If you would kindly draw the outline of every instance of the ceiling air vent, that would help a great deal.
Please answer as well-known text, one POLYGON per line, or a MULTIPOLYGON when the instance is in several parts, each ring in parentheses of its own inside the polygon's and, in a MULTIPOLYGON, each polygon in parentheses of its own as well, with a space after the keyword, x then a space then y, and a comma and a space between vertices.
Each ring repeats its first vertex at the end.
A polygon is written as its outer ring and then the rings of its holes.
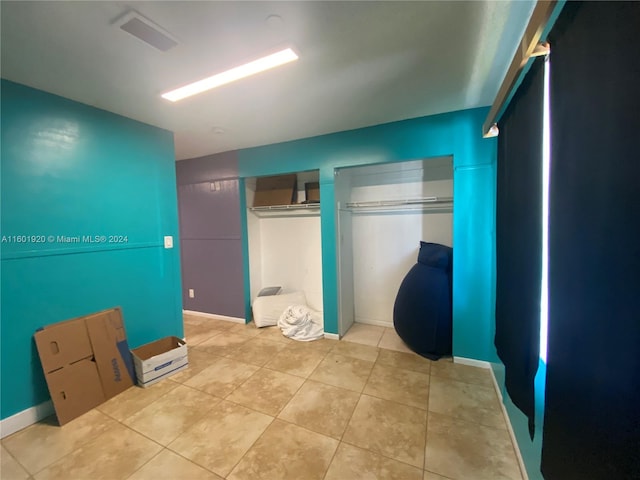
POLYGON ((126 13, 115 21, 114 24, 126 32, 132 35, 158 50, 165 52, 177 45, 178 41, 168 32, 159 26, 132 9, 126 13))

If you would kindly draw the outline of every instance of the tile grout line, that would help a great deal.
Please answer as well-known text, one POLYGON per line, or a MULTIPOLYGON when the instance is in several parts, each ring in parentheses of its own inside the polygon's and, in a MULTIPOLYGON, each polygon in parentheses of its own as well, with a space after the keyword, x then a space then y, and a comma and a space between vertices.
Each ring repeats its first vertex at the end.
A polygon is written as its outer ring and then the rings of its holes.
MULTIPOLYGON (((378 351, 375 360, 373 360, 371 368, 362 388, 359 394, 358 400, 354 406, 346 426, 341 435, 339 441, 338 446, 336 449, 323 478, 325 478, 340 446, 343 443, 363 450, 378 455, 383 458, 387 458, 413 467, 415 466, 394 458, 389 457, 379 452, 378 452, 352 444, 344 440, 344 437, 348 429, 356 409, 361 400, 367 385, 371 377, 374 368, 378 361, 380 353, 379 349, 383 347, 367 345, 365 346, 370 346, 378 349, 378 351)), ((378 343, 379 343, 384 335, 384 331, 383 333, 378 343)), ((379 398, 372 395, 373 398, 379 398)), ((354 344, 358 342, 350 342, 354 344)), ((395 403, 402 404, 398 402, 392 402, 395 403)))
POLYGON ((429 393, 427 397, 426 423, 425 427, 424 442, 424 447, 423 470, 423 477, 426 470, 427 457, 426 453, 428 437, 429 421, 429 406, 431 394, 431 369, 432 365, 430 365, 429 372, 429 393))
MULTIPOLYGON (((4 443, 4 438, 1 443, 1 444, 3 448, 18 465, 26 472, 28 477, 31 478, 36 474, 33 474, 27 469, 25 465, 23 465, 13 453, 8 449, 4 443)), ((5 438, 10 438, 10 437, 15 434, 12 434, 5 438)), ((19 432, 14 432, 17 433, 19 432)))
MULTIPOLYGON (((20 466, 22 466, 27 473, 30 478, 40 473, 48 468, 52 465, 61 460, 80 448, 75 449, 65 454, 33 473, 25 466, 20 462, 18 460, 12 452, 4 445, 5 450, 17 461, 20 466)), ((12 436, 16 434, 24 431, 30 427, 19 431, 6 438, 10 438, 12 436)), ((118 421, 109 417, 111 419, 117 422, 118 421)), ((100 435, 103 433, 102 431, 100 435)))
MULTIPOLYGON (((126 480, 130 478, 143 468, 154 459, 158 456, 164 451, 168 449, 165 445, 161 450, 151 457, 138 468, 134 470, 131 474, 127 476, 124 480, 126 480)), ((140 432, 135 432, 138 433, 140 432)), ((144 437, 147 438, 149 437, 144 437)))
MULTIPOLYGON (((262 437, 269 428, 274 422, 277 418, 267 415, 271 417, 271 420, 267 426, 251 445, 247 449, 239 459, 233 466, 229 471, 230 472, 222 477, 227 478, 232 474, 235 469, 242 461, 251 450, 254 446, 262 437)), ((249 407, 244 407, 247 408, 249 407)), ((260 413, 262 412, 257 412, 260 413)))
MULTIPOLYGON (((303 381, 296 391, 285 405, 281 407, 275 416, 273 416, 269 426, 276 420, 284 422, 312 433, 322 435, 335 440, 335 438, 325 434, 311 430, 303 426, 284 419, 279 418, 279 415, 293 399, 296 395, 308 381, 313 381, 310 378, 322 362, 334 350, 335 346, 327 350, 321 352, 322 357, 318 363, 310 373, 306 377, 284 372, 267 367, 266 363, 262 368, 269 371, 295 376, 299 378, 303 378, 303 381)), ((244 458, 257 442, 264 434, 264 431, 247 450, 233 467, 230 472, 231 473, 244 458)), ((338 438, 338 444, 328 464, 327 469, 324 473, 323 478, 325 477, 334 458, 341 441, 338 438)), ((247 408, 252 408, 241 405, 247 408)))

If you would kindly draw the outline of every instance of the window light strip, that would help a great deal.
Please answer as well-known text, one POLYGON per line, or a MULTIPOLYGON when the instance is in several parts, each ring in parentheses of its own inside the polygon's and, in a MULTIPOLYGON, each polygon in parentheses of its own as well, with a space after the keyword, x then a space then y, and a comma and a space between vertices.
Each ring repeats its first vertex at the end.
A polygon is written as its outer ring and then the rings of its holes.
POLYGON ((165 93, 160 96, 173 102, 186 98, 235 81, 270 69, 297 60, 299 56, 290 48, 286 49, 239 66, 195 82, 165 93))
POLYGON ((542 147, 543 151, 542 168, 542 262, 540 318, 540 342, 539 357, 546 365, 547 359, 548 312, 548 290, 549 220, 549 197, 551 154, 551 125, 550 102, 550 65, 549 56, 545 60, 544 70, 543 117, 543 130, 542 147))

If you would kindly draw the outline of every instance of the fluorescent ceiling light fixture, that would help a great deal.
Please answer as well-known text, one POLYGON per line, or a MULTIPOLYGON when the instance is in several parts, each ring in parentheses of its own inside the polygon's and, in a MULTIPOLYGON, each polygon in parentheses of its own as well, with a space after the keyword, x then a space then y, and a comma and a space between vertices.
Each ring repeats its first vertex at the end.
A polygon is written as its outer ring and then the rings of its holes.
POLYGON ((270 69, 297 60, 298 56, 290 47, 272 54, 206 78, 160 95, 164 98, 173 102, 192 96, 235 81, 270 69))

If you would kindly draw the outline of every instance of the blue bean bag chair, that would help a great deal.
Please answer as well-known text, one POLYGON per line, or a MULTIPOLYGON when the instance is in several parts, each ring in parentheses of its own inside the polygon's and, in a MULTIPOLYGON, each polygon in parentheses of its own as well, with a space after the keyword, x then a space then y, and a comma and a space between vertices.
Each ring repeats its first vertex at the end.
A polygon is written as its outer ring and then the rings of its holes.
POLYGON ((408 347, 420 355, 436 361, 442 356, 451 355, 452 349, 452 248, 443 245, 421 241, 417 264, 413 266, 401 283, 395 302, 393 316, 395 330, 408 347))

